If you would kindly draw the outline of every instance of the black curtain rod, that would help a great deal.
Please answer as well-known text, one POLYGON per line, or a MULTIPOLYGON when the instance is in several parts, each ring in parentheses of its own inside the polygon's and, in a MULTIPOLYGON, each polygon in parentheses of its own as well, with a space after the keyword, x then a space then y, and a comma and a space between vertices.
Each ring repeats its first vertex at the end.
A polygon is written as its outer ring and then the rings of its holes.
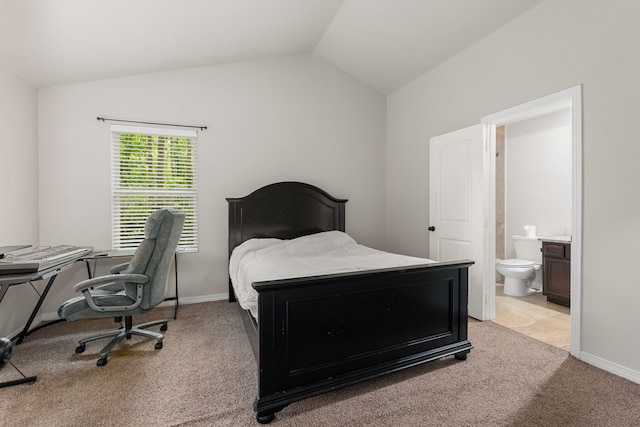
POLYGON ((160 123, 140 121, 136 121, 120 119, 109 118, 101 117, 97 117, 97 120, 102 121, 108 121, 121 122, 132 123, 143 124, 158 125, 171 126, 175 127, 196 128, 202 130, 206 130, 208 126, 185 125, 178 124, 160 123))

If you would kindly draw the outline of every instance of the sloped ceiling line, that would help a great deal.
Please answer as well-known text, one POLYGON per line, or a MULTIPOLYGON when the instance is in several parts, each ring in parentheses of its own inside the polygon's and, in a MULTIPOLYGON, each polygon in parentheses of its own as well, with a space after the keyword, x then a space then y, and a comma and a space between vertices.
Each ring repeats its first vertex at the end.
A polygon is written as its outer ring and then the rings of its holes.
POLYGON ((154 72, 297 54, 312 54, 336 66, 383 94, 389 93, 413 80, 531 8, 543 0, 231 0, 113 0, 106 2, 79 0, 0 0, 0 65, 13 71, 36 87, 42 87, 154 72))

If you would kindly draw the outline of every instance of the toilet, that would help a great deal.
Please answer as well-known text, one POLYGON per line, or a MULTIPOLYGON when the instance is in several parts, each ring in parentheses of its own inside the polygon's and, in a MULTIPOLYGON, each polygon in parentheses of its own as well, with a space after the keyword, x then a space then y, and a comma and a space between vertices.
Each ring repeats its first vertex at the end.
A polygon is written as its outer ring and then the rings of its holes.
POLYGON ((536 292, 530 288, 537 272, 541 268, 542 258, 541 248, 542 244, 540 240, 536 237, 529 237, 518 235, 514 235, 513 237, 516 259, 496 260, 496 268, 498 272, 504 276, 504 294, 511 296, 524 296, 536 292))

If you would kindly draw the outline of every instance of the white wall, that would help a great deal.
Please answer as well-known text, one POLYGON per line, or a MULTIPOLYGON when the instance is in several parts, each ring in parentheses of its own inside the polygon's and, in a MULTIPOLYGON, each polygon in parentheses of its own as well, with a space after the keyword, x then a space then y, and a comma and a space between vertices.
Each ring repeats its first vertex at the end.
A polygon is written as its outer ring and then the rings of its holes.
MULTIPOLYGON (((0 246, 20 244, 38 245, 38 197, 37 118, 37 93, 36 89, 7 70, 0 64, 0 155, 0 181, 2 185, 2 195, 0 199, 0 246)), ((18 285, 9 289, 0 307, 0 337, 12 335, 25 324, 38 295, 27 285, 18 285)))
POLYGON ((583 88, 583 245, 581 350, 585 355, 640 374, 640 340, 635 339, 640 318, 640 288, 637 277, 637 243, 640 239, 640 177, 637 114, 640 109, 640 56, 638 52, 640 3, 635 0, 590 1, 576 0, 547 0, 442 65, 388 96, 387 132, 388 136, 388 220, 387 234, 389 246, 420 257, 428 255, 427 164, 427 144, 430 137, 480 122, 481 117, 581 84, 583 88))
MULTIPOLYGON (((48 88, 39 91, 40 221, 40 241, 52 244, 67 243, 105 248, 110 247, 110 124, 95 120, 97 116, 209 126, 199 137, 199 183, 200 253, 179 255, 180 298, 185 300, 220 296, 227 293, 227 197, 241 197, 264 185, 285 180, 303 181, 320 187, 337 197, 348 198, 346 216, 347 230, 354 238, 372 246, 382 246, 385 238, 385 163, 386 101, 384 97, 321 60, 306 55, 152 74, 48 88)), ((55 312, 59 304, 73 293, 59 285, 49 296, 44 312, 55 312)), ((63 277, 68 283, 85 277, 87 273, 80 266, 63 277)))
POLYGON ((538 236, 555 236, 564 235, 566 230, 571 230, 571 174, 572 168, 570 114, 569 110, 562 110, 538 117, 506 125, 505 130, 505 155, 506 188, 505 197, 505 240, 506 258, 515 258, 512 235, 525 235, 524 225, 534 225, 538 236))

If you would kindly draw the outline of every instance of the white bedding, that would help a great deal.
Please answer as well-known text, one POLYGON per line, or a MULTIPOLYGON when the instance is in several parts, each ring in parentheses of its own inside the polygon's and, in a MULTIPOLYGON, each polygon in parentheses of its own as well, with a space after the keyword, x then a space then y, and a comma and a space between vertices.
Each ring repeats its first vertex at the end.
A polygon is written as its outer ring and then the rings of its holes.
POLYGON ((242 308, 249 311, 257 319, 257 292, 251 287, 252 283, 261 281, 328 274, 425 264, 433 262, 432 260, 388 253, 357 244, 349 235, 339 231, 327 231, 290 240, 271 239, 250 239, 235 248, 230 258, 229 273, 237 299, 242 308))

